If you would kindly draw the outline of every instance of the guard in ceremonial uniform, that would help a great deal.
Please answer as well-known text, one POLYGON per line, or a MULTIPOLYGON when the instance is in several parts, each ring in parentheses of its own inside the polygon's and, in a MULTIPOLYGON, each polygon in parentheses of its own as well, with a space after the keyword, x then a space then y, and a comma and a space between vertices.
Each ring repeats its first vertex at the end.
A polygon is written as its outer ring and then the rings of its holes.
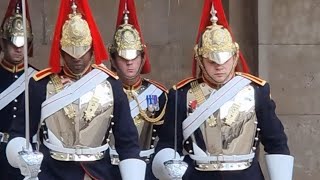
MULTIPOLYGON (((13 179, 22 179, 19 169, 12 168, 7 161, 5 151, 9 137, 9 129, 12 123, 16 118, 18 109, 24 110, 24 106, 20 103, 24 98, 24 83, 25 79, 23 58, 24 34, 24 30, 22 24, 22 15, 21 0, 10 0, 5 16, 1 25, 0 34, 0 52, 3 52, 0 62, 0 115, 1 119, 0 128, 0 180, 13 179)), ((29 47, 29 57, 32 57, 32 33, 29 13, 27 10, 27 29, 26 29, 29 47)), ((30 78, 36 72, 32 67, 30 67, 28 73, 30 78)))
MULTIPOLYGON (((141 77, 141 74, 146 74, 151 71, 149 59, 146 47, 143 40, 137 17, 134 0, 120 0, 116 30, 113 42, 109 49, 111 57, 112 68, 116 71, 123 84, 130 106, 131 115, 139 134, 139 143, 142 150, 140 153, 140 157, 147 163, 146 180, 156 179, 152 173, 151 168, 151 163, 156 145, 158 140, 158 133, 163 122, 167 101, 167 89, 159 83, 152 80, 141 77)), ((115 169, 115 179, 119 179, 118 167, 116 166, 118 163, 118 156, 116 152, 119 149, 114 149, 114 141, 111 140, 110 144, 113 149, 110 151, 111 161, 115 169)))
MULTIPOLYGON (((50 68, 38 72, 30 81, 30 134, 39 144, 39 150, 43 155, 43 159, 38 177, 45 180, 71 180, 88 180, 92 179, 107 180, 112 179, 110 158, 108 149, 109 135, 112 131, 115 139, 120 161, 119 165, 121 174, 123 180, 140 180, 144 178, 146 163, 139 159, 139 153, 138 134, 130 114, 128 102, 121 83, 115 75, 105 67, 100 65, 102 61, 107 59, 107 53, 91 13, 87 0, 62 0, 60 6, 50 57, 50 68), (64 62, 64 66, 60 67, 60 56, 64 62), (95 64, 91 64, 94 58, 95 64)), ((12 138, 8 144, 6 153, 10 164, 21 169, 23 175, 29 178, 35 176, 32 162, 27 163, 27 167, 22 161, 18 153, 25 144, 24 134, 25 129, 19 125, 25 118, 17 118, 18 122, 12 126, 12 138)))
POLYGON ((196 77, 196 70, 197 66, 193 66, 194 76, 181 81, 170 90, 165 122, 163 128, 167 130, 160 134, 160 140, 157 147, 157 151, 153 163, 153 172, 158 179, 170 179, 169 175, 165 169, 164 162, 173 158, 175 152, 177 157, 184 155, 184 161, 188 163, 188 168, 182 179, 193 180, 197 179, 206 180, 260 180, 264 179, 258 160, 257 153, 260 141, 264 146, 266 154, 266 160, 271 180, 292 180, 293 158, 290 154, 283 126, 275 113, 275 102, 271 99, 269 84, 257 77, 246 73, 248 69, 240 53, 238 44, 233 41, 223 10, 221 0, 206 0, 204 6, 195 53, 194 65, 199 64, 200 73, 196 77), (173 149, 174 145, 173 138, 176 134, 177 138, 177 153, 173 149), (175 121, 177 122, 177 134, 174 133, 175 121), (173 117, 177 110, 177 118, 173 117), (175 108, 176 103, 178 108, 175 108))

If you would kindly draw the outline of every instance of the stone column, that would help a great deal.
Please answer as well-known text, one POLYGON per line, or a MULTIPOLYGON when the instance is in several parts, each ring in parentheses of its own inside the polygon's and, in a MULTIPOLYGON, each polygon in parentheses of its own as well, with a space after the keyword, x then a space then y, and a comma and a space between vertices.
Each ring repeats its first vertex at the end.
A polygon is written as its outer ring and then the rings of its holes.
POLYGON ((320 160, 319 156, 320 152, 319 145, 320 147, 320 115, 320 92, 320 75, 319 71, 320 67, 320 53, 319 49, 320 35, 319 31, 320 25, 319 17, 320 15, 320 0, 283 0, 279 1, 271 0, 258 0, 259 6, 259 72, 260 76, 268 80, 271 85, 271 91, 273 99, 277 102, 278 107, 277 112, 283 123, 288 136, 291 153, 295 156, 295 160, 294 179, 312 180, 317 179, 320 175, 320 160))

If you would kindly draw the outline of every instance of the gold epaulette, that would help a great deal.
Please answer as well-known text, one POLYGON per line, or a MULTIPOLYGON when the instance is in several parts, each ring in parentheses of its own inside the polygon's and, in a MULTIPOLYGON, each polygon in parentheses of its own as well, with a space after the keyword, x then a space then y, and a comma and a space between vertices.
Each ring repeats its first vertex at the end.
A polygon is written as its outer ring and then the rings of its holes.
POLYGON ((52 74, 51 68, 48 68, 44 69, 36 73, 33 77, 34 80, 37 81, 38 81, 46 77, 47 77, 47 76, 52 74))
POLYGON ((168 89, 162 84, 156 81, 149 79, 145 78, 143 79, 154 85, 163 91, 167 93, 169 93, 168 89))
POLYGON ((195 80, 196 80, 198 79, 194 77, 191 77, 184 79, 176 84, 176 85, 173 86, 174 91, 175 90, 179 89, 183 87, 187 84, 195 80))
POLYGON ((236 75, 239 75, 248 79, 257 84, 261 86, 264 86, 266 83, 266 81, 262 79, 260 79, 260 78, 247 73, 240 72, 236 72, 236 75))
POLYGON ((98 69, 106 73, 115 79, 117 79, 118 81, 119 78, 115 73, 107 68, 107 67, 100 65, 93 64, 92 67, 96 69, 98 69))

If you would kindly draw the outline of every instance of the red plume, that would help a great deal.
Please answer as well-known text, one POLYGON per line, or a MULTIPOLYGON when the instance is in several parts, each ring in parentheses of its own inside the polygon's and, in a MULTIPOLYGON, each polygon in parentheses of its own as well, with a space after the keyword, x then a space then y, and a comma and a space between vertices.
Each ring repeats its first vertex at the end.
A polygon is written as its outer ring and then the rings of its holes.
MULTIPOLYGON (((22 13, 22 4, 21 0, 10 0, 10 1, 8 5, 7 10, 5 14, 4 18, 1 24, 1 30, 3 30, 3 28, 4 24, 7 19, 8 18, 15 14, 15 12, 18 2, 22 13)), ((26 17, 29 23, 31 32, 32 32, 31 20, 29 12, 28 1, 26 0, 26 17)), ((31 41, 28 45, 29 49, 28 50, 28 55, 29 57, 33 57, 33 44, 31 41)), ((2 49, 1 50, 1 45, 0 48, 0 53, 2 49)))
MULTIPOLYGON (((134 0, 120 0, 118 12, 117 22, 116 27, 117 29, 122 23, 123 25, 123 18, 124 14, 123 13, 125 9, 125 5, 127 2, 127 9, 129 12, 128 16, 129 18, 129 24, 131 24, 139 33, 142 44, 145 44, 141 31, 138 20, 136 12, 135 4, 134 0)), ((151 67, 148 52, 146 47, 144 48, 145 56, 145 63, 143 67, 142 66, 141 74, 147 74, 151 72, 151 67)))
POLYGON ((49 62, 49 66, 52 68, 52 72, 56 73, 60 71, 60 40, 62 31, 62 27, 65 21, 67 20, 68 16, 68 15, 71 11, 71 1, 65 0, 61 0, 60 5, 57 21, 55 26, 55 30, 54 35, 52 42, 50 58, 49 62))
MULTIPOLYGON (((82 14, 83 17, 87 22, 89 26, 91 33, 92 39, 92 43, 95 59, 95 63, 100 65, 103 61, 108 59, 108 56, 100 34, 96 24, 94 20, 87 0, 75 0, 75 2, 77 6, 77 12, 82 14)), ((52 69, 52 72, 56 73, 60 71, 60 41, 62 32, 62 28, 65 22, 68 18, 68 16, 72 11, 71 7, 72 5, 72 1, 68 0, 61 0, 59 11, 59 15, 56 23, 54 37, 52 43, 50 58, 49 64, 52 69)))
MULTIPOLYGON (((218 21, 217 23, 228 29, 228 30, 233 38, 233 36, 231 30, 224 12, 223 6, 221 0, 205 0, 202 12, 201 20, 200 23, 196 40, 197 45, 199 41, 207 26, 209 26, 213 23, 210 20, 211 16, 210 11, 211 11, 212 3, 214 3, 214 7, 217 12, 216 16, 218 17, 218 21)), ((237 66, 236 70, 248 73, 249 72, 249 68, 243 55, 241 51, 239 53, 239 57, 240 61, 237 66)), ((197 62, 195 58, 193 58, 193 61, 192 74, 195 78, 197 74, 197 62)))

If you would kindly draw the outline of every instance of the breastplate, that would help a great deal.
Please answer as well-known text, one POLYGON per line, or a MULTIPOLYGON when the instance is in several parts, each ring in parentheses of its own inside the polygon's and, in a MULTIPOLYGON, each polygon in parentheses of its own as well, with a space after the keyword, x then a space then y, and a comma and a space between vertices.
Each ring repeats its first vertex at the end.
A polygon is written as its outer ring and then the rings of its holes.
MULTIPOLYGON (((114 105, 113 93, 111 85, 107 80, 105 80, 94 88, 67 106, 62 108, 44 120, 48 133, 48 139, 50 143, 58 146, 62 146, 66 148, 93 148, 101 146, 106 136, 109 129, 113 111, 113 103, 114 105)), ((50 81, 47 86, 47 99, 54 95, 59 91, 56 84, 50 81)), ((69 79, 61 79, 62 85, 60 88, 64 89, 69 87, 73 82, 69 79)))
MULTIPOLYGON (((249 154, 252 150, 253 145, 256 132, 257 122, 255 110, 255 96, 254 88, 250 85, 248 85, 239 92, 237 94, 234 98, 227 102, 223 105, 204 122, 199 128, 201 132, 202 139, 199 138, 199 135, 192 134, 192 141, 196 143, 200 141, 205 144, 205 149, 202 149, 209 155, 234 155, 249 154)), ((212 88, 202 82, 199 86, 202 93, 205 98, 207 98, 217 90, 212 88)), ((198 96, 196 92, 192 92, 192 89, 190 89, 187 95, 187 99, 189 103, 199 98, 195 97, 198 96)))

